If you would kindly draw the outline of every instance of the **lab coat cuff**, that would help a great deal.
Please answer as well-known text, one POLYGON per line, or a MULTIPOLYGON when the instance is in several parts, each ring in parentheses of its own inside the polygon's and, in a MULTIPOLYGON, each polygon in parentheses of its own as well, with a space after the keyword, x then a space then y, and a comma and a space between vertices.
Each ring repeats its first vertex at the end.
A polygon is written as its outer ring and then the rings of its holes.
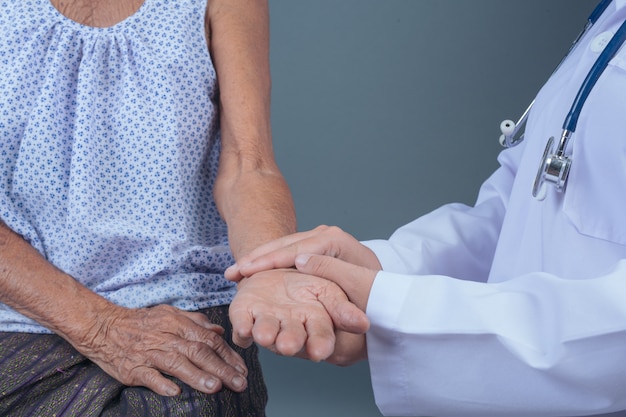
POLYGON ((411 272, 403 259, 394 248, 392 244, 387 240, 379 240, 361 241, 362 244, 372 250, 377 257, 384 271, 392 272, 400 274, 410 274, 411 272))
POLYGON ((412 280, 406 276, 380 271, 377 275, 372 287, 367 308, 367 314, 372 324, 367 334, 367 342, 368 358, 372 380, 372 385, 376 403, 379 408, 384 415, 398 415, 406 410, 407 404, 412 403, 409 386, 411 388, 410 375, 406 370, 407 363, 403 355, 406 350, 404 341, 397 333, 390 331, 401 318, 403 302, 398 302, 398 294, 407 294, 412 280))

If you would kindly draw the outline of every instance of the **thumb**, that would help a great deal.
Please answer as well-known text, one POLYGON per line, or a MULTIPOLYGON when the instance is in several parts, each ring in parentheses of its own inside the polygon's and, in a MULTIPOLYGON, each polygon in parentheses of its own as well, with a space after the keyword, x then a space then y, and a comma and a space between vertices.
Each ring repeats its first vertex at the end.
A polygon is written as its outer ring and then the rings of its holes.
POLYGON ((354 304, 348 300, 345 294, 336 287, 341 296, 329 296, 325 294, 318 295, 318 299, 327 311, 331 318, 336 329, 355 334, 364 334, 369 330, 370 323, 365 313, 354 304))
POLYGON ((318 255, 298 255, 295 260, 295 264, 298 271, 306 274, 315 276, 326 279, 335 283, 342 288, 350 300, 362 311, 366 311, 367 301, 377 272, 373 270, 346 262, 330 256, 318 255))

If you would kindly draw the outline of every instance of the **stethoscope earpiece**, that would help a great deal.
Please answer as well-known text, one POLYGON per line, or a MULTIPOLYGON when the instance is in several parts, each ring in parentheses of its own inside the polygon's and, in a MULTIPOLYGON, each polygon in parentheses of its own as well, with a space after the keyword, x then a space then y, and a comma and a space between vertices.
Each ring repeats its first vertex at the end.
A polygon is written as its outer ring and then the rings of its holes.
POLYGON ((509 135, 513 133, 515 131, 516 123, 512 120, 506 119, 508 120, 503 120, 500 125, 500 129, 503 135, 509 135))
MULTIPOLYGON (((618 30, 612 37, 592 66, 584 80, 563 123, 563 132, 557 147, 554 149, 554 137, 549 139, 542 157, 533 186, 532 196, 540 200, 544 199, 546 195, 546 182, 552 183, 558 192, 564 192, 572 161, 571 157, 565 154, 570 136, 575 132, 578 119, 584 104, 592 89, 608 64, 626 40, 626 22, 622 22, 618 30)), ((517 123, 505 119, 500 125, 502 133, 499 139, 500 144, 507 148, 519 144, 523 139, 524 133, 517 140, 513 139, 526 119, 533 105, 532 101, 517 123)), ((599 17, 613 0, 602 0, 592 12, 583 30, 570 48, 570 53, 583 36, 595 23, 599 17)), ((557 70, 562 65, 558 64, 557 70)))
POLYGON ((516 125, 514 121, 508 119, 502 121, 500 125, 500 129, 502 133, 499 138, 499 142, 501 146, 506 147, 512 142, 511 137, 514 134, 516 125))

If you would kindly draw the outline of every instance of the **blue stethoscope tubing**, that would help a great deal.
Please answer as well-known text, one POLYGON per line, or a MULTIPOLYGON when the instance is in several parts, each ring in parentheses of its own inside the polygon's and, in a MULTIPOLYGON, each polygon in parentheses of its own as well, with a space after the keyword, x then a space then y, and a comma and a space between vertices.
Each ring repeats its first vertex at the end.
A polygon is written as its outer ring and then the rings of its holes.
MULTIPOLYGON (((563 123, 563 131, 557 147, 554 146, 554 137, 549 138, 541 160, 533 186, 532 196, 542 201, 546 194, 546 183, 552 183, 558 192, 564 192, 572 161, 571 157, 565 153, 569 141, 575 131, 582 109, 591 91, 610 61, 615 55, 626 40, 626 20, 615 33, 589 71, 580 87, 563 123)), ((501 125, 502 134, 500 141, 502 145, 508 147, 518 145, 523 139, 523 133, 516 139, 514 138, 526 120, 533 103, 531 103, 518 122, 504 121, 501 125)), ((591 13, 583 30, 571 46, 568 55, 587 31, 591 28, 613 0, 602 0, 591 13)))
MULTIPOLYGON (((502 133, 499 140, 501 145, 507 148, 516 146, 523 141, 524 135, 521 130, 527 119, 529 113, 534 104, 534 99, 520 117, 516 123, 510 120, 504 120, 500 126, 502 133)), ((577 45, 579 41, 589 29, 593 26, 609 5, 612 0, 602 0, 593 10, 588 18, 584 27, 570 47, 567 53, 556 67, 553 73, 557 71, 565 60, 577 45)))
MULTIPOLYGON (((588 73, 575 98, 570 110, 567 115, 563 125, 563 129, 574 133, 583 106, 593 87, 610 61, 619 50, 626 39, 626 20, 618 30, 606 46, 588 73)), ((603 3, 610 3, 610 0, 604 0, 599 6, 603 3)))

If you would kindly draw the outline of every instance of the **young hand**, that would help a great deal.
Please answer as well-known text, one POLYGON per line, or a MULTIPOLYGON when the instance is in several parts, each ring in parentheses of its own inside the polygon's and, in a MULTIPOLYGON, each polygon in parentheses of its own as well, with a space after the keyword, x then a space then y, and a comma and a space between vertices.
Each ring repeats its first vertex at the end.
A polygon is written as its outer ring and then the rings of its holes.
POLYGON ((272 241, 257 248, 247 255, 241 258, 237 263, 226 270, 225 275, 227 279, 237 282, 243 278, 265 270, 281 268, 290 268, 295 266, 295 258, 302 254, 310 254, 325 255, 337 258, 352 264, 375 270, 380 270, 381 266, 373 252, 352 236, 337 227, 320 226, 310 231, 292 234, 272 241))

